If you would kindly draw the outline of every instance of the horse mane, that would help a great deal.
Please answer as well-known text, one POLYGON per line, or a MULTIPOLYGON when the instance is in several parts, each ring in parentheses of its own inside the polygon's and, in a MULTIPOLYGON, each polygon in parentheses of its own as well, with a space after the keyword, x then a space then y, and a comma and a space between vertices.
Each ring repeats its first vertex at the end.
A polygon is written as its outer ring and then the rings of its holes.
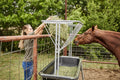
POLYGON ((120 32, 111 31, 103 30, 99 30, 98 32, 97 30, 96 38, 96 42, 100 43, 101 44, 113 53, 114 53, 114 50, 112 49, 119 47, 120 47, 120 32))
POLYGON ((118 32, 112 31, 102 30, 106 38, 107 37, 111 37, 112 39, 116 39, 120 41, 120 32, 118 32))

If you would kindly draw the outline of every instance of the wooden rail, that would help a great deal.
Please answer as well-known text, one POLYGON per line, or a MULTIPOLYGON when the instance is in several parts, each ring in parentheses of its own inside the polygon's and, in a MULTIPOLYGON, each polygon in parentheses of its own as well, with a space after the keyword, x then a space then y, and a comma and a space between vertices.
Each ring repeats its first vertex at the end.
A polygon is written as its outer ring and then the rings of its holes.
POLYGON ((37 80, 37 38, 51 37, 50 36, 52 35, 25 35, 23 36, 0 36, 0 42, 5 42, 16 41, 28 39, 34 39, 33 46, 33 69, 34 67, 33 72, 34 80, 37 80))
POLYGON ((82 60, 82 62, 90 63, 94 63, 107 64, 111 64, 118 65, 118 63, 106 62, 94 61, 82 60))
POLYGON ((33 39, 37 38, 50 37, 52 35, 47 35, 43 34, 45 35, 30 35, 18 36, 0 36, 0 41, 5 42, 16 41, 28 39, 33 39))

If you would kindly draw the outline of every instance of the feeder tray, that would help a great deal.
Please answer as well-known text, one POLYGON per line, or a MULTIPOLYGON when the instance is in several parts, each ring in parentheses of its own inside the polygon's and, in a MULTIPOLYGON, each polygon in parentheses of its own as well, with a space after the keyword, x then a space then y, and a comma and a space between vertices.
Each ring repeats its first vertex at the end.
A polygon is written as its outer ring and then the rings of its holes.
MULTIPOLYGON (((57 68, 57 70, 58 71, 60 72, 58 73, 60 74, 55 74, 54 71, 54 65, 55 61, 53 61, 49 64, 42 70, 39 72, 39 75, 43 77, 41 78, 44 80, 78 80, 80 71, 81 69, 80 70, 81 66, 81 61, 79 57, 74 57, 66 56, 63 56, 59 57, 59 59, 59 70, 57 68)), ((57 65, 56 67, 58 68, 58 67, 57 65)))

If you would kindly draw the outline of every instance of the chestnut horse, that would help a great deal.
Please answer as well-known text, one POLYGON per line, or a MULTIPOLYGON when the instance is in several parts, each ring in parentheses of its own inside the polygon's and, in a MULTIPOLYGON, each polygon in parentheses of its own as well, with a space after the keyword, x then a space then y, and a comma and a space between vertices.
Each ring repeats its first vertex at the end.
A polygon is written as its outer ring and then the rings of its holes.
POLYGON ((83 44, 98 43, 102 45, 112 53, 113 53, 113 56, 114 54, 116 58, 117 58, 119 66, 120 66, 120 32, 110 31, 105 30, 101 30, 97 28, 97 24, 96 26, 92 26, 94 27, 88 29, 87 31, 82 34, 78 35, 77 36, 74 41, 74 42, 76 45, 83 44))

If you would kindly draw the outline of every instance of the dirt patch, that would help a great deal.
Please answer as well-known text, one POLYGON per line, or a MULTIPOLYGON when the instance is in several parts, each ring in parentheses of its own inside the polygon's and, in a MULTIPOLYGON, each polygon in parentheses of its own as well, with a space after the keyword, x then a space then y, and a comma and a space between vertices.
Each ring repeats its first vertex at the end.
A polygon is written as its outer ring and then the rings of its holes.
MULTIPOLYGON (((84 80, 120 80, 120 70, 113 70, 99 69, 83 69, 84 76, 84 80)), ((81 73, 80 76, 79 80, 83 80, 81 78, 81 73)))

